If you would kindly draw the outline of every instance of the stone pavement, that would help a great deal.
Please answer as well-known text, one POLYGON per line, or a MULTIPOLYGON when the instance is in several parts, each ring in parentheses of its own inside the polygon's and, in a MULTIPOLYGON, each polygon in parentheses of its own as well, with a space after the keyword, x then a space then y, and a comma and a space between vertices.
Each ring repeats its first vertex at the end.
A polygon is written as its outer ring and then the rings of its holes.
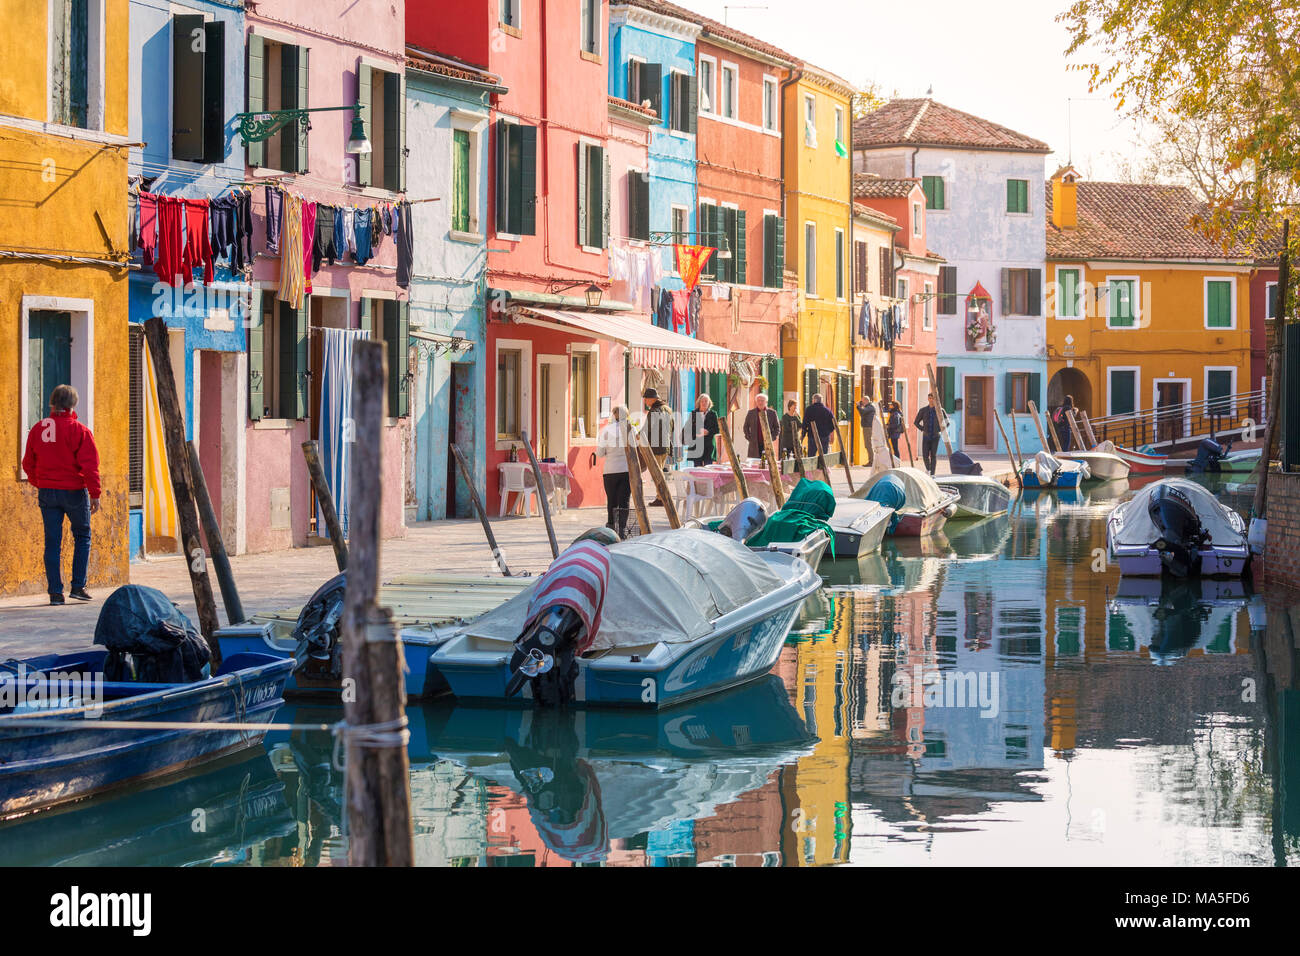
MULTIPOLYGON (((499 573, 476 518, 421 523, 408 527, 405 538, 383 541, 382 566, 384 580, 402 574, 437 572, 494 575, 499 573)), ((230 563, 246 614, 265 612, 303 605, 317 588, 336 573, 332 549, 326 546, 234 556, 230 563)), ((64 607, 50 607, 44 594, 0 599, 0 658, 89 647, 102 599, 111 592, 103 590, 88 604, 70 600, 64 607)), ((492 528, 512 573, 542 573, 552 559, 541 517, 491 518, 492 528)), ((197 620, 189 577, 181 557, 165 557, 131 563, 130 582, 156 588, 169 595, 192 620, 197 620)), ((554 518, 561 549, 586 529, 605 524, 604 507, 569 509, 554 518)), ((1006 458, 972 456, 981 461, 986 475, 997 477, 1012 470, 1006 458)), ((848 490, 842 466, 831 470, 836 494, 846 495, 848 490)), ((668 528, 662 509, 651 508, 651 524, 657 531, 668 528)), ((227 622, 214 575, 212 583, 222 624, 227 622)), ((865 467, 853 468, 855 484, 860 485, 867 475, 865 467)), ((940 456, 938 474, 949 474, 946 456, 940 456)))

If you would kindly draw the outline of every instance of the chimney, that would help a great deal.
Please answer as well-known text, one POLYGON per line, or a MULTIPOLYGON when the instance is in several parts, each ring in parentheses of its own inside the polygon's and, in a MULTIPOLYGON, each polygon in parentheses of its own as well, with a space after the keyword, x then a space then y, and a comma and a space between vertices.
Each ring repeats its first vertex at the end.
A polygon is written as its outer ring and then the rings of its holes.
POLYGON ((1073 229, 1077 227, 1077 183, 1081 175, 1072 166, 1068 165, 1059 169, 1051 176, 1052 190, 1052 223, 1060 229, 1073 229))

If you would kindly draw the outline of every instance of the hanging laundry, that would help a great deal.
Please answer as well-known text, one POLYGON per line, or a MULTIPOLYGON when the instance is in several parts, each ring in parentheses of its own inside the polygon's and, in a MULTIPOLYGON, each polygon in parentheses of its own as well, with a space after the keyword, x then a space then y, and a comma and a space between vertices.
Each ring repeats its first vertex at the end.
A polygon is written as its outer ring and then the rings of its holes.
POLYGON ((182 199, 156 195, 157 215, 157 238, 154 268, 160 280, 168 285, 184 285, 190 281, 190 276, 184 262, 183 232, 184 208, 182 199))
POLYGON ((689 324, 689 304, 690 294, 684 290, 678 290, 671 293, 671 311, 672 331, 685 334, 689 324))
POLYGON ((283 229, 280 235, 281 261, 278 297, 296 309, 301 307, 305 289, 302 225, 302 203, 299 197, 284 193, 283 200, 283 229))
POLYGON ((273 254, 280 254, 280 237, 282 232, 284 195, 278 188, 268 184, 265 188, 266 227, 266 252, 273 254))
POLYGON ((397 245, 397 265, 396 280, 399 287, 405 289, 409 287, 413 262, 413 232, 410 202, 403 201, 394 214, 394 238, 397 245))
POLYGON ((236 258, 233 266, 240 271, 251 268, 253 263, 252 232, 252 199, 251 190, 243 189, 238 192, 235 220, 235 242, 236 258))
POLYGON ((372 228, 371 234, 372 238, 372 252, 377 255, 384 235, 383 226, 383 218, 379 207, 375 207, 371 210, 372 228))
POLYGON ((392 235, 394 230, 394 212, 392 204, 384 203, 383 220, 383 230, 385 235, 392 235))
POLYGON ((209 220, 210 224, 210 240, 214 258, 227 260, 233 272, 236 268, 236 262, 240 254, 235 237, 237 216, 238 194, 231 194, 210 200, 209 220))
POLYGON ((691 292, 688 308, 688 313, 689 325, 688 334, 693 336, 698 335, 702 305, 702 300, 703 296, 701 288, 697 285, 691 292))
POLYGON ((870 333, 871 313, 871 307, 869 302, 864 299, 861 306, 858 323, 858 333, 859 337, 865 340, 869 340, 870 333))
POLYGON ((335 247, 335 235, 336 207, 318 203, 316 214, 316 219, 312 251, 312 272, 313 276, 319 270, 323 261, 328 259, 332 266, 337 258, 335 247))
POLYGON ((336 247, 340 259, 346 253, 355 254, 355 243, 354 220, 356 210, 352 207, 342 206, 338 208, 336 230, 340 231, 336 235, 336 247))
POLYGON ((153 265, 158 241, 158 212, 157 197, 153 194, 141 192, 139 196, 139 215, 140 219, 139 236, 139 244, 143 252, 143 265, 148 266, 153 265))
POLYGON ((316 211, 317 206, 315 202, 304 201, 301 205, 302 265, 305 293, 309 294, 313 291, 311 282, 316 211))
POLYGON ((210 283, 214 276, 214 265, 210 238, 209 215, 209 201, 205 199, 185 199, 184 203, 186 230, 186 237, 184 249, 184 260, 186 268, 186 282, 190 281, 192 270, 202 266, 205 283, 210 283))
POLYGON ((372 257, 373 220, 368 210, 357 210, 353 228, 355 246, 354 251, 354 257, 357 265, 365 265, 372 257))
POLYGON ((673 302, 671 292, 665 289, 660 288, 654 318, 654 323, 658 328, 671 329, 672 325, 673 302))

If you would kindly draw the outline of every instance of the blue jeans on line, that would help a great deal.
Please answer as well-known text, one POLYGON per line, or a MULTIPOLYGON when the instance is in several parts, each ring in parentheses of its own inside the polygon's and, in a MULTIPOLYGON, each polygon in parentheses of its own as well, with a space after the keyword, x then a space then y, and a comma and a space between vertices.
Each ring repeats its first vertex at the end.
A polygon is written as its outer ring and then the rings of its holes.
POLYGON ((90 503, 87 490, 38 489, 38 502, 41 509, 44 526, 44 559, 49 595, 61 595, 63 591, 61 572, 61 552, 64 516, 68 518, 74 541, 73 561, 71 587, 75 590, 85 588, 91 544, 90 503))

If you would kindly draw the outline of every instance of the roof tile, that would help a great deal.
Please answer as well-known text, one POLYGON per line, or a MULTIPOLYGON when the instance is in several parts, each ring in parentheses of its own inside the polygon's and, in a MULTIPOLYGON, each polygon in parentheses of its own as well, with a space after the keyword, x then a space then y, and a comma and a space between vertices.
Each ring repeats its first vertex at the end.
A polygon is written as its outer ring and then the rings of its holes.
POLYGON ((866 148, 902 145, 976 148, 1007 151, 1050 152, 1050 147, 1045 143, 988 120, 952 108, 928 98, 894 99, 854 122, 854 148, 866 148))

